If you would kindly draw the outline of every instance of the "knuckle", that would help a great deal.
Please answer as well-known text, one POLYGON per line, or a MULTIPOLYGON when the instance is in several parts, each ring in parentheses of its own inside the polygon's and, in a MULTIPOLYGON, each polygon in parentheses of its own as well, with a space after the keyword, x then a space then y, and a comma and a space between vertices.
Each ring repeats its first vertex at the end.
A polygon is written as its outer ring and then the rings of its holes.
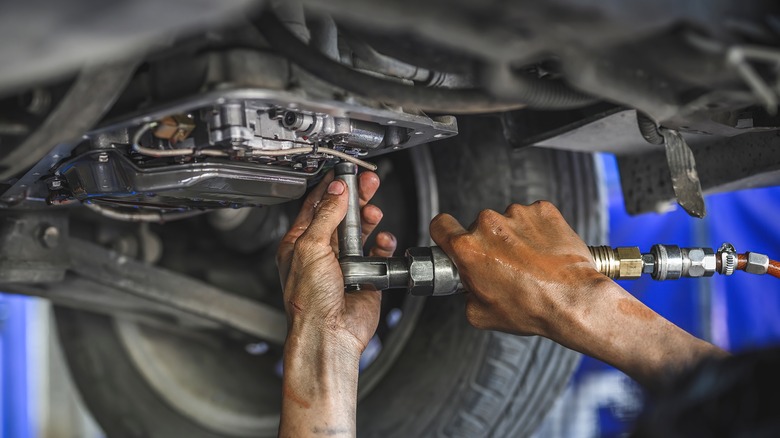
POLYGON ((490 224, 494 223, 504 216, 494 210, 488 209, 483 209, 478 215, 477 219, 479 223, 485 223, 490 224))
POLYGON ((318 205, 320 201, 320 199, 310 194, 306 199, 305 199, 303 208, 305 209, 309 209, 314 210, 318 205))
POLYGON ((555 205, 548 201, 541 200, 536 202, 535 204, 537 208, 537 213, 539 216, 548 220, 557 221, 561 221, 565 222, 561 213, 555 205))
POLYGON ((331 200, 327 200, 321 202, 317 208, 317 215, 324 219, 327 218, 336 213, 337 206, 336 203, 331 200))
POLYGON ((319 244, 317 241, 310 236, 305 234, 295 242, 294 249, 295 252, 301 254, 305 254, 315 250, 318 248, 319 244))
POLYGON ((528 207, 520 204, 514 203, 510 205, 509 205, 506 212, 508 216, 518 216, 523 214, 527 211, 528 207))
POLYGON ((553 213, 558 211, 556 207, 550 202, 546 200, 538 200, 533 204, 537 209, 537 210, 543 214, 548 214, 553 213))

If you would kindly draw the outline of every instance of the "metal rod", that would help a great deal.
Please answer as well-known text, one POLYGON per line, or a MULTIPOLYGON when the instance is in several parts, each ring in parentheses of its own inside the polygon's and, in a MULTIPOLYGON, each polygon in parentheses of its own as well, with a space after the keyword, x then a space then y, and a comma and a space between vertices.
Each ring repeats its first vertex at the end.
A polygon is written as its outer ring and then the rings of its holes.
POLYGON ((348 162, 343 162, 336 165, 335 170, 335 177, 343 181, 347 187, 349 200, 348 209, 345 218, 338 226, 339 254, 340 258, 346 257, 363 256, 361 220, 358 189, 357 172, 357 167, 354 163, 348 162))

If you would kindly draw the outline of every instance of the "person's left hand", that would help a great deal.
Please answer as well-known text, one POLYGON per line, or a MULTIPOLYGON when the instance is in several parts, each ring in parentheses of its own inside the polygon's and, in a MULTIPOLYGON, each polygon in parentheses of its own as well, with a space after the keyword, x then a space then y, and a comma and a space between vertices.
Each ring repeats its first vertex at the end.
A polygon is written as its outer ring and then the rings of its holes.
MULTIPOLYGON (((337 227, 346 214, 348 199, 346 183, 335 179, 330 171, 307 197, 299 214, 292 226, 282 240, 277 255, 277 262, 284 291, 285 308, 288 316, 290 333, 303 330, 329 342, 335 339, 339 347, 348 347, 351 353, 362 353, 375 331, 379 321, 381 292, 374 290, 364 290, 345 293, 342 273, 338 260, 337 227)), ((364 242, 381 221, 383 214, 379 208, 368 203, 379 187, 379 177, 371 171, 359 174, 359 192, 364 242)), ((396 249, 396 239, 391 233, 383 232, 377 235, 375 245, 370 252, 371 256, 390 257, 396 249)))

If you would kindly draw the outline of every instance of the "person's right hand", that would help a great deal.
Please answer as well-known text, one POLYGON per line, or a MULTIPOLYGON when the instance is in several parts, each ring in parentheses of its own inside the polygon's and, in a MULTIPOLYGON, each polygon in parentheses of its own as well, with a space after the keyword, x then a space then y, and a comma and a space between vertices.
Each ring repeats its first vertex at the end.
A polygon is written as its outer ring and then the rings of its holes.
POLYGON ((493 210, 483 210, 467 232, 453 216, 445 214, 438 215, 431 223, 430 229, 433 240, 452 258, 460 273, 462 281, 468 292, 466 314, 469 321, 474 327, 524 335, 539 335, 555 338, 565 321, 569 321, 579 302, 587 297, 585 292, 611 280, 598 272, 586 245, 570 227, 557 209, 550 202, 539 201, 529 206, 511 205, 503 215, 493 210))
POLYGON ((495 330, 522 335, 541 335, 572 349, 609 363, 644 384, 651 385, 668 375, 690 367, 705 357, 720 357, 727 354, 711 344, 695 338, 660 316, 607 277, 596 271, 594 262, 586 245, 568 225, 560 213, 551 203, 541 201, 528 206, 511 205, 504 215, 490 210, 483 211, 468 232, 450 215, 439 215, 431 223, 431 238, 452 258, 460 273, 462 282, 470 292, 467 299, 466 316, 475 328, 495 330))

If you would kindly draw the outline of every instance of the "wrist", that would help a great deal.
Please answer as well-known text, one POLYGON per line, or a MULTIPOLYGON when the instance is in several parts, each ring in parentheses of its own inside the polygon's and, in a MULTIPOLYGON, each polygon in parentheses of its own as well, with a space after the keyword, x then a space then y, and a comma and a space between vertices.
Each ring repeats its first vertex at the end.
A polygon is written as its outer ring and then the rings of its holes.
POLYGON ((327 411, 332 408, 331 404, 356 397, 359 368, 360 353, 340 339, 333 339, 333 336, 313 326, 309 326, 301 328, 294 327, 289 331, 284 350, 284 366, 283 376, 286 396, 293 401, 306 399, 305 405, 319 405, 319 409, 327 411))
POLYGON ((292 321, 285 344, 285 356, 292 355, 310 361, 320 362, 326 365, 332 364, 345 365, 358 364, 363 349, 357 340, 350 333, 332 328, 321 322, 292 321))
POLYGON ((304 349, 312 351, 319 351, 324 355, 334 360, 345 361, 353 360, 358 362, 365 347, 356 336, 336 321, 332 321, 325 317, 317 318, 292 318, 289 326, 285 348, 289 346, 298 349, 304 349))
POLYGON ((555 309, 555 315, 543 318, 544 323, 541 335, 568 347, 573 348, 569 343, 576 341, 587 336, 588 331, 595 329, 594 322, 602 321, 604 317, 603 310, 605 302, 613 302, 623 295, 630 296, 627 292, 613 281, 592 269, 577 269, 570 273, 572 279, 568 290, 559 295, 556 302, 548 304, 547 309, 555 309))
POLYGON ((342 337, 324 329, 318 324, 298 324, 292 323, 284 349, 282 417, 280 436, 308 436, 318 431, 331 436, 355 436, 355 414, 357 398, 360 352, 342 337))
POLYGON ((642 383, 649 384, 693 365, 705 357, 724 353, 710 344, 698 339, 671 323, 643 304, 617 284, 603 277, 606 281, 593 283, 591 287, 584 287, 581 297, 584 301, 571 306, 571 310, 566 313, 566 321, 550 338, 567 347, 609 363, 642 383))

